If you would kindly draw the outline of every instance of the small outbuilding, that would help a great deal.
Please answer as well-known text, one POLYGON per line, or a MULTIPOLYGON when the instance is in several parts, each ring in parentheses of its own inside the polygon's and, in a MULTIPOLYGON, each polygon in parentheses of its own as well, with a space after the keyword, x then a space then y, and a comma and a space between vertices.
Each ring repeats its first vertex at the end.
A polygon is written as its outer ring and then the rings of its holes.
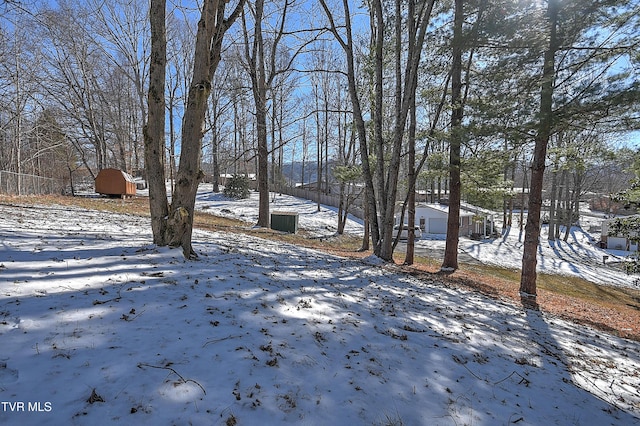
POLYGON ((271 229, 296 234, 297 233, 298 227, 298 213, 294 212, 271 212, 271 229))
POLYGON ((98 193, 110 196, 118 196, 123 198, 135 196, 136 194, 136 185, 132 176, 122 170, 109 168, 101 170, 95 179, 95 192, 98 193))
MULTIPOLYGON (((615 219, 605 219, 602 224, 601 237, 601 247, 612 250, 633 251, 638 251, 640 247, 637 241, 637 231, 633 231, 627 234, 616 234, 610 233, 609 229, 611 224, 615 219)), ((626 216, 627 220, 638 216, 626 216)))

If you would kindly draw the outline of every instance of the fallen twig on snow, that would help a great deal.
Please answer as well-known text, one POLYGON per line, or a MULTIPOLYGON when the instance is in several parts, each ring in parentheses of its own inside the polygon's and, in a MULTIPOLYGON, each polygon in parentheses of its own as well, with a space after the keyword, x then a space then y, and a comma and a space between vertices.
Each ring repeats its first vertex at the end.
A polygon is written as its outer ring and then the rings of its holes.
POLYGON ((206 396, 206 391, 202 385, 201 385, 196 381, 192 379, 186 379, 181 375, 174 369, 170 367, 166 366, 156 366, 144 363, 138 363, 138 368, 147 367, 159 369, 163 369, 171 371, 181 379, 183 383, 192 382, 196 384, 203 392, 206 396))
POLYGON ((520 380, 519 384, 524 382, 525 386, 528 386, 530 383, 530 381, 516 371, 513 371, 513 372, 504 378, 492 384, 496 385, 504 381, 505 381, 515 374, 521 377, 521 382, 520 380))
POLYGON ((217 339, 210 340, 204 343, 202 347, 204 347, 208 345, 208 344, 217 343, 221 341, 228 340, 228 339, 239 338, 243 336, 237 335, 229 335, 229 336, 217 339))

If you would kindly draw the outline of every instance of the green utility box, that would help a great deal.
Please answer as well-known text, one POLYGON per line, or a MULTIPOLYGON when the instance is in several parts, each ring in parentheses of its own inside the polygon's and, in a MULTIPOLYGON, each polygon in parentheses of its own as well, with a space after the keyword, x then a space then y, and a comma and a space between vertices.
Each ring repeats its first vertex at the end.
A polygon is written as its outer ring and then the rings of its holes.
POLYGON ((292 212, 272 212, 271 215, 271 229, 291 233, 296 233, 298 228, 298 213, 292 212))

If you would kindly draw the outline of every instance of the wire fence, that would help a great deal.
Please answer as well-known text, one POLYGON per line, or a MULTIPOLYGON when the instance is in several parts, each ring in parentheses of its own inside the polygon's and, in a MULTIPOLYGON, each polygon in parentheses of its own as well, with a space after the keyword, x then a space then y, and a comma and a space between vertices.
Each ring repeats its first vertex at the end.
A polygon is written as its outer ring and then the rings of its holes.
POLYGON ((0 194, 11 195, 35 195, 58 194, 64 193, 65 185, 61 179, 48 178, 35 175, 17 173, 8 171, 0 171, 0 194))
MULTIPOLYGON (((309 200, 333 207, 338 208, 340 201, 339 196, 325 194, 314 190, 301 188, 297 188, 281 185, 277 185, 270 190, 273 192, 277 192, 309 200)), ((360 219, 364 219, 364 212, 362 208, 353 205, 349 207, 349 213, 360 219)))

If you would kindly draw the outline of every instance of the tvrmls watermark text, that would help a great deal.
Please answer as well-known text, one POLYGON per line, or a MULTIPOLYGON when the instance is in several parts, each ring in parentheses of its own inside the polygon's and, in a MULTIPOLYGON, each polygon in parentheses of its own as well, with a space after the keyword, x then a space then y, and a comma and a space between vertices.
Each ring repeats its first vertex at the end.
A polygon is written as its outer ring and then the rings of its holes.
POLYGON ((0 412, 11 412, 15 413, 24 412, 50 412, 53 410, 53 406, 51 402, 47 401, 0 401, 0 412))

